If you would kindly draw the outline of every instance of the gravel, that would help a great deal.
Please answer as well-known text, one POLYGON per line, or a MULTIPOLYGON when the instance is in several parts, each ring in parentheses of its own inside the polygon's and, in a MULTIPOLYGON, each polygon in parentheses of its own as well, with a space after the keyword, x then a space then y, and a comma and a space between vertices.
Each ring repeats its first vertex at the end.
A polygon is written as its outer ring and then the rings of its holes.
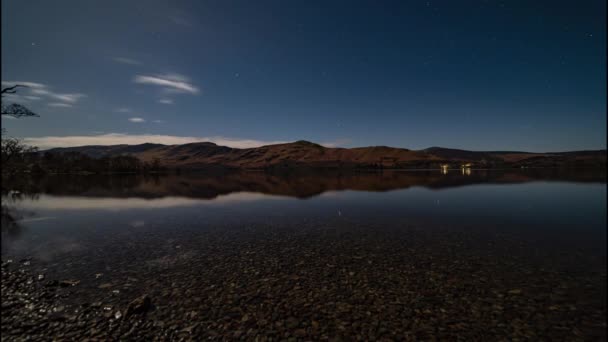
POLYGON ((405 341, 430 340, 488 341, 501 340, 606 340, 606 283, 605 256, 578 254, 562 248, 539 247, 536 240, 492 229, 455 230, 448 228, 424 229, 406 224, 366 225, 341 219, 335 222, 301 221, 277 224, 269 223, 231 229, 224 227, 197 233, 186 229, 140 235, 108 237, 117 248, 103 252, 101 248, 90 251, 87 256, 72 256, 53 263, 33 257, 18 261, 2 257, 2 301, 1 336, 3 340, 255 340, 259 341, 366 340, 405 341))

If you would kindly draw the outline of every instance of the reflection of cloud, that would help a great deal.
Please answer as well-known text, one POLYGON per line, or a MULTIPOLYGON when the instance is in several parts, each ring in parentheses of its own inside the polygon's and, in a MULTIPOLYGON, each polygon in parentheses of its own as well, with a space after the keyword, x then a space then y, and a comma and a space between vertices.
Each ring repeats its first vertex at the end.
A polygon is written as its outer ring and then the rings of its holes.
POLYGON ((117 211, 135 209, 156 209, 193 206, 202 205, 219 205, 233 203, 274 199, 272 200, 289 198, 288 197, 249 192, 240 192, 217 196, 215 199, 199 199, 183 197, 165 197, 152 199, 136 198, 101 198, 73 196, 74 197, 61 196, 41 195, 37 200, 29 201, 23 201, 20 205, 21 208, 31 210, 87 210, 91 209, 117 211))
POLYGON ((345 191, 327 191, 318 195, 318 197, 338 197, 344 195, 345 191))
POLYGON ((141 220, 136 220, 138 221, 134 221, 129 224, 130 226, 135 228, 142 227, 145 225, 145 221, 141 220))
POLYGON ((36 217, 32 218, 28 218, 20 220, 19 221, 20 223, 27 222, 42 221, 47 220, 56 219, 56 217, 36 217))
POLYGON ((67 147, 89 145, 105 145, 128 144, 133 145, 147 143, 156 143, 168 145, 172 145, 199 142, 212 142, 222 146, 227 146, 237 148, 250 148, 273 144, 286 143, 283 141, 265 141, 249 139, 245 139, 221 137, 196 137, 141 134, 143 135, 135 135, 115 133, 106 133, 108 134, 85 136, 66 136, 60 137, 56 136, 52 136, 24 138, 25 143, 31 145, 36 146, 42 149, 57 147, 67 147))
POLYGON ((78 242, 74 239, 66 238, 57 238, 39 246, 39 247, 35 249, 34 253, 39 259, 47 262, 53 260, 54 258, 63 254, 70 254, 84 250, 84 246, 78 242))

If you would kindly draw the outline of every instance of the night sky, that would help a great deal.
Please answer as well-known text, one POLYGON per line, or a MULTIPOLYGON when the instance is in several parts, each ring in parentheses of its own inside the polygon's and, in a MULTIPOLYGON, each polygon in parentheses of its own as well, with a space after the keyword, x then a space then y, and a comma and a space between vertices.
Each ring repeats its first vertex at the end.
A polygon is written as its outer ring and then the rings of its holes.
POLYGON ((332 146, 347 147, 381 145, 419 149, 435 146, 480 150, 557 151, 606 148, 606 1, 366 1, 117 1, 6 1, 2 1, 2 86, 20 82, 32 86, 15 97, 2 100, 21 103, 40 114, 40 118, 1 119, 9 134, 41 147, 96 144, 157 142, 172 143, 207 140, 238 147, 304 139, 332 146))

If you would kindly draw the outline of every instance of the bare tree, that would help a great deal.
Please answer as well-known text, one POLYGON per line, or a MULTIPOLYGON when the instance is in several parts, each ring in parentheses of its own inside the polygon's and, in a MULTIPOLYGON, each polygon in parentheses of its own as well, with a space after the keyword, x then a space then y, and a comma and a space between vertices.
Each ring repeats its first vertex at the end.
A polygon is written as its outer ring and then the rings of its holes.
POLYGON ((22 172, 28 168, 28 156, 38 150, 36 147, 26 145, 19 139, 11 137, 4 137, 4 130, 0 145, 2 168, 2 175, 8 175, 22 172))
MULTIPOLYGON (((3 177, 6 173, 12 173, 23 170, 25 167, 26 156, 37 151, 37 148, 25 145, 18 138, 6 137, 6 132, 3 127, 2 131, 1 146, 2 173, 3 177)), ((1 115, 11 116, 16 118, 23 117, 35 117, 39 116, 24 106, 16 103, 6 105, 2 102, 1 107, 1 115)), ((3 100, 5 95, 14 94, 17 92, 17 88, 28 86, 18 84, 1 89, 1 94, 3 100)))
MULTIPOLYGON (((5 115, 14 117, 18 118, 21 117, 38 117, 39 115, 33 112, 26 107, 22 105, 14 103, 13 104, 5 105, 3 102, 1 105, 1 115, 5 115)), ((18 84, 13 86, 4 88, 1 91, 1 96, 3 97, 9 94, 15 94, 18 87, 26 87, 28 86, 18 84)))

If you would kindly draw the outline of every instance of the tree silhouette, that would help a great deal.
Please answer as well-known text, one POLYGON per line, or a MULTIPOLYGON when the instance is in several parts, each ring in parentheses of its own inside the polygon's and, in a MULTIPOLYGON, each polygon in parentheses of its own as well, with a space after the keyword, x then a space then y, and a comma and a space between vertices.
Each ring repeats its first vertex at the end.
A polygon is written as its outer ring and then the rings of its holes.
MULTIPOLYGON (((22 105, 14 103, 13 104, 5 105, 3 102, 1 105, 1 115, 5 115, 10 116, 17 118, 22 117, 38 117, 39 115, 33 112, 26 107, 22 105)), ((3 88, 1 91, 1 96, 3 97, 8 94, 15 94, 18 87, 26 87, 28 86, 18 84, 11 87, 3 88)))

